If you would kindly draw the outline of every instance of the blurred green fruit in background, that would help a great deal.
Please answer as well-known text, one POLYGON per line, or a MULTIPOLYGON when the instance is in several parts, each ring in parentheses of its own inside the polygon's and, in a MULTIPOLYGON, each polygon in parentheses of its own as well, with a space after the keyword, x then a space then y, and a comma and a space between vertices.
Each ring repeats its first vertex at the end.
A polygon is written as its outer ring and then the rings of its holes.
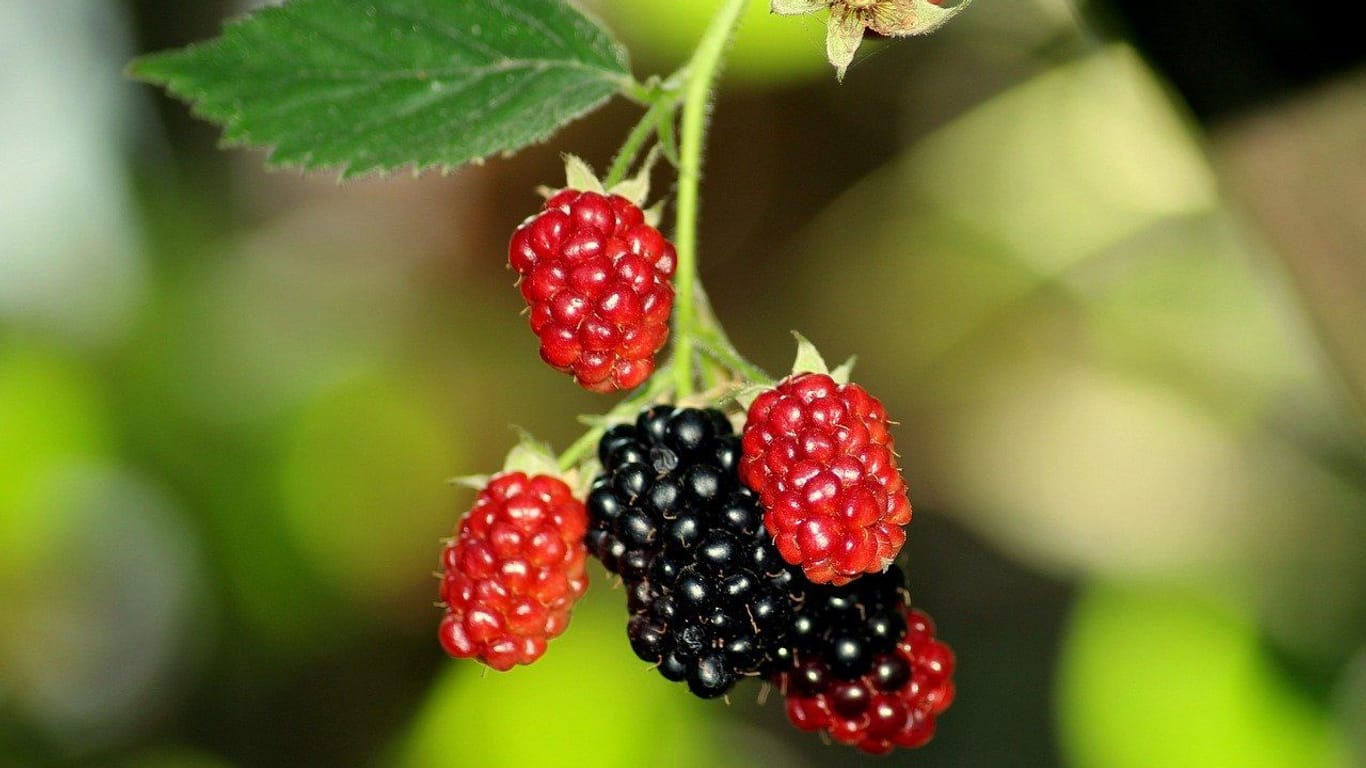
POLYGON ((360 374, 339 384, 304 406, 286 437, 280 474, 283 518, 295 544, 310 564, 348 600, 381 604, 411 593, 417 576, 426 577, 422 564, 436 569, 440 536, 448 535, 460 513, 454 506, 455 492, 440 482, 469 461, 459 454, 467 442, 441 432, 446 419, 432 417, 439 409, 436 399, 413 384, 414 377, 393 373, 385 375, 360 374))
POLYGON ((609 591, 610 581, 601 569, 594 568, 591 574, 594 597, 577 608, 566 633, 550 642, 546 655, 535 664, 499 674, 473 663, 447 665, 434 685, 402 751, 401 768, 424 768, 444 765, 501 768, 579 764, 603 768, 687 768, 741 764, 719 751, 706 724, 712 708, 689 694, 683 686, 668 684, 634 656, 628 647, 621 604, 625 597, 620 590, 609 591))
POLYGON ((1068 637, 1064 643, 1058 698, 1062 743, 1074 768, 1209 768, 1217 765, 1244 768, 1345 768, 1347 764, 1340 736, 1326 714, 1308 701, 1280 674, 1258 642, 1253 624, 1227 608, 1190 592, 1167 588, 1095 583, 1087 588, 1073 611, 1068 637))

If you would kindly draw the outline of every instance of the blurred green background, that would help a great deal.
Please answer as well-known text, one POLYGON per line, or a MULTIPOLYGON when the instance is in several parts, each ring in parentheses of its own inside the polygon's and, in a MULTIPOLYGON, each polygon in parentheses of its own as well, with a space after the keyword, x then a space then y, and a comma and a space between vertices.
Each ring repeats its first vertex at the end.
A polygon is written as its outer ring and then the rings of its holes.
MULTIPOLYGON (((548 145, 452 175, 348 182, 261 170, 261 153, 217 150, 215 129, 120 72, 132 55, 209 37, 246 5, 227 2, 0 2, 0 621, 0 766, 86 765, 149 768, 244 766, 981 766, 1334 768, 1366 765, 1366 122, 1361 53, 1320 45, 1317 25, 1268 3, 1239 16, 1238 3, 1071 5, 1066 0, 982 1, 931 39, 867 44, 841 87, 823 62, 819 19, 771 19, 756 0, 718 101, 704 189, 703 279, 738 345, 771 370, 788 364, 794 327, 834 358, 860 354, 859 379, 889 405, 917 510, 905 560, 915 596, 959 654, 958 698, 926 750, 872 759, 789 728, 779 703, 743 686, 726 703, 698 701, 643 667, 625 644, 623 598, 599 572, 569 631, 537 666, 500 674, 443 658, 435 641, 438 544, 472 499, 443 480, 496 467, 518 423, 561 447, 577 435, 574 415, 608 407, 539 363, 504 261, 507 233, 538 204, 536 185, 558 183, 561 150, 604 164, 636 115, 620 103, 574 125, 548 145)), ((630 45, 638 75, 673 67, 685 54, 716 2, 605 0, 590 4, 630 45)))

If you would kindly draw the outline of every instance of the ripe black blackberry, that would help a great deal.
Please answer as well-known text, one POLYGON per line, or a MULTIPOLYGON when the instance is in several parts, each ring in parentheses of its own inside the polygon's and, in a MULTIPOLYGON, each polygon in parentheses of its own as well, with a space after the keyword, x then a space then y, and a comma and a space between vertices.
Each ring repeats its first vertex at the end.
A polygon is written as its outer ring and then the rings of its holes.
POLYGON ((768 675, 789 671, 792 684, 817 690, 823 688, 828 680, 856 680, 887 661, 908 631, 904 613, 908 594, 904 574, 898 566, 893 565, 883 572, 866 575, 839 587, 808 582, 799 571, 791 574, 788 588, 796 607, 787 633, 787 645, 763 671, 768 675))
POLYGON ((755 675, 775 663, 786 644, 786 632, 793 624, 788 586, 791 575, 765 531, 757 495, 738 480, 739 440, 721 411, 658 406, 642 412, 635 423, 609 429, 598 446, 604 473, 595 480, 587 502, 590 521, 588 549, 626 583, 630 613, 627 636, 638 657, 657 664, 661 675, 673 681, 686 680, 692 693, 704 698, 720 697, 742 676, 755 675))

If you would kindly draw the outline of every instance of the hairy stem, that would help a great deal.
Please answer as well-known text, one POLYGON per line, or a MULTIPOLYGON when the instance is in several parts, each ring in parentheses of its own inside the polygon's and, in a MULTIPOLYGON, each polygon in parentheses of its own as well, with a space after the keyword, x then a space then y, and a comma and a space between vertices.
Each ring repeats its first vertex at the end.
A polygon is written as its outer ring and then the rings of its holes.
POLYGON ((693 353, 696 316, 697 251, 700 178, 703 150, 705 144, 709 103, 722 58, 740 20, 748 0, 726 0, 704 35, 687 67, 688 77, 684 93, 680 145, 680 161, 675 242, 678 258, 676 278, 676 300, 674 321, 673 374, 677 396, 684 397, 694 392, 693 353))
POLYGON ((699 282, 696 288, 696 308, 695 339, 701 351, 704 365, 708 363, 719 364, 740 375, 752 383, 770 385, 774 382, 774 378, 758 366, 746 359, 735 347, 714 314, 707 294, 699 282))
POLYGON ((634 418, 637 412, 670 388, 671 379, 666 369, 661 369, 644 384, 602 417, 602 422, 589 429, 559 455, 558 462, 561 470, 566 471, 577 465, 593 452, 612 421, 634 418))
POLYGON ((653 102, 641 119, 631 130, 615 157, 603 183, 609 189, 624 180, 650 137, 656 132, 661 113, 673 107, 677 99, 677 94, 669 92, 662 92, 657 100, 653 102))
POLYGON ((764 370, 743 357, 723 334, 706 333, 696 338, 700 351, 708 358, 739 374, 752 383, 769 386, 775 382, 774 378, 764 370))

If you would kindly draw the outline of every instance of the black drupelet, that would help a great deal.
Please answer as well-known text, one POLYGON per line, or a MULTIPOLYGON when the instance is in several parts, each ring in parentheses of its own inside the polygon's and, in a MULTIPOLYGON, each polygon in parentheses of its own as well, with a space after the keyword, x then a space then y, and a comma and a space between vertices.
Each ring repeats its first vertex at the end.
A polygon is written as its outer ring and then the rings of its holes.
POLYGON ((609 429, 598 447, 604 473, 596 479, 587 501, 590 520, 588 550, 624 580, 628 596, 630 645, 640 658, 657 664, 661 675, 673 681, 686 680, 692 693, 707 699, 725 694, 741 677, 761 674, 790 659, 789 634, 795 625, 791 590, 793 577, 766 534, 756 493, 741 485, 736 474, 741 445, 721 411, 658 406, 641 413, 635 424, 609 429))
POLYGON ((897 682, 901 675, 911 673, 893 651, 908 632, 903 610, 909 601, 905 577, 899 566, 893 565, 884 572, 866 575, 843 586, 816 585, 802 579, 799 570, 789 582, 789 593, 795 608, 785 639, 785 645, 763 671, 765 676, 772 677, 781 672, 790 672, 790 683, 798 688, 801 695, 813 695, 837 680, 855 680, 871 671, 888 685, 897 682))

